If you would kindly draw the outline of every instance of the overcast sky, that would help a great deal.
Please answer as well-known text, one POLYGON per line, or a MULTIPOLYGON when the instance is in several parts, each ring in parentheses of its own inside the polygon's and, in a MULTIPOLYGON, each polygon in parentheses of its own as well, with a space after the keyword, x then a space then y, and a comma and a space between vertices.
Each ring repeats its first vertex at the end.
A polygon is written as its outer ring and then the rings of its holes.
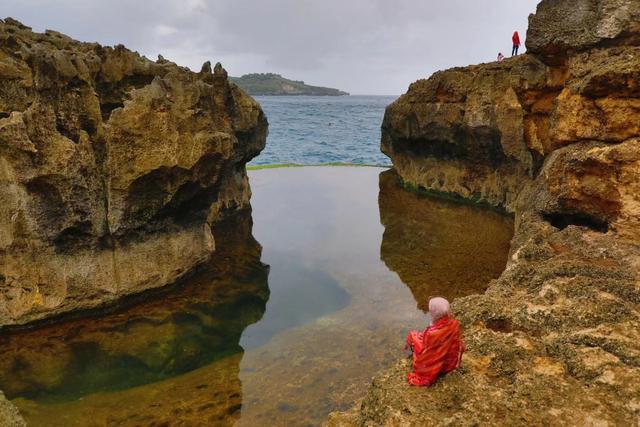
POLYGON ((312 84, 336 87, 354 94, 403 94, 410 83, 439 69, 493 60, 499 51, 510 55, 512 32, 518 29, 524 42, 529 14, 535 11, 536 0, 0 0, 0 15, 11 16, 39 31, 55 29, 83 41, 96 41, 107 45, 122 44, 153 59, 160 53, 168 59, 198 71, 203 61, 221 62, 232 76, 253 72, 274 72, 312 84))

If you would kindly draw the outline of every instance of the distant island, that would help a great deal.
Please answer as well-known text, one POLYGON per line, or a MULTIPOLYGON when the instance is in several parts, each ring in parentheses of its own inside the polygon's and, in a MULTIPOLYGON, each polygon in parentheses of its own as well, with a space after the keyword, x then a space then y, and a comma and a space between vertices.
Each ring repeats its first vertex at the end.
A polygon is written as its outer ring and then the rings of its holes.
POLYGON ((255 73, 243 75, 242 77, 230 77, 230 80, 235 83, 251 95, 258 96, 272 96, 295 95, 318 96, 340 96, 349 95, 349 93, 337 89, 307 85, 302 81, 296 81, 287 79, 278 74, 270 73, 255 73))

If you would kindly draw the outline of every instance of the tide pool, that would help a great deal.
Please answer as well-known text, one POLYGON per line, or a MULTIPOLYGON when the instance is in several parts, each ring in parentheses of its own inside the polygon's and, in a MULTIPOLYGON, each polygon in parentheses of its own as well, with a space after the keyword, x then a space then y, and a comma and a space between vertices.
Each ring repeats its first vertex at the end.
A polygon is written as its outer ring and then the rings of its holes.
POLYGON ((65 426, 106 425, 320 425, 330 412, 350 408, 366 391, 373 375, 401 357, 406 331, 425 327, 429 320, 423 309, 429 296, 441 295, 451 299, 484 291, 489 281, 504 270, 514 220, 491 211, 407 192, 401 188, 393 171, 377 168, 335 167, 310 167, 251 171, 253 217, 246 212, 213 230, 221 251, 216 260, 177 288, 111 314, 75 320, 30 331, 12 333, 0 338, 0 381, 6 394, 19 408, 30 425, 65 426), (244 239, 235 238, 239 229, 248 230, 244 239))

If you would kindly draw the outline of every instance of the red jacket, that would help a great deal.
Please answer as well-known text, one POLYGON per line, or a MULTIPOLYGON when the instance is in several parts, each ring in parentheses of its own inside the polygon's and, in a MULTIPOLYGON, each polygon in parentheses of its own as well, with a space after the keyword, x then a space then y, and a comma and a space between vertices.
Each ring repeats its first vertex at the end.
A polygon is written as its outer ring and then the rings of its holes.
POLYGON ((446 316, 437 321, 423 332, 411 331, 407 337, 407 345, 413 349, 413 372, 408 374, 408 384, 419 386, 430 386, 436 381, 439 375, 451 372, 459 367, 465 347, 461 339, 460 326, 458 321, 446 316))
POLYGON ((512 39, 514 47, 515 46, 520 46, 521 44, 521 43, 518 32, 516 32, 518 31, 514 32, 512 39))

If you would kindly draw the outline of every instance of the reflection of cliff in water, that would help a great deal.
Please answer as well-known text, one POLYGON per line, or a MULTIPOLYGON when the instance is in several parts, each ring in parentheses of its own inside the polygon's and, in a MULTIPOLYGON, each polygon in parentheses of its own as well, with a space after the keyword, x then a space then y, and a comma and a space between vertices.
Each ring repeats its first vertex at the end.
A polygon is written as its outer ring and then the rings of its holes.
POLYGON ((491 280, 498 277, 505 267, 511 238, 513 234, 513 220, 497 213, 462 204, 405 191, 400 185, 398 176, 393 169, 380 174, 379 204, 381 221, 385 229, 381 246, 381 258, 389 268, 397 273, 402 281, 411 289, 420 309, 426 311, 429 298, 433 296, 443 296, 450 299, 484 291, 491 280))
POLYGON ((49 419, 59 419, 63 425, 85 424, 90 420, 99 424, 128 422, 141 424, 183 421, 203 421, 232 423, 239 415, 242 401, 242 391, 238 373, 243 350, 239 343, 242 331, 262 317, 269 294, 267 281, 268 267, 260 262, 261 248, 251 235, 251 217, 249 211, 220 223, 214 231, 217 250, 215 259, 178 288, 118 312, 99 317, 71 321, 30 331, 8 334, 0 338, 0 383, 8 397, 18 404, 26 419, 37 426, 49 419))

